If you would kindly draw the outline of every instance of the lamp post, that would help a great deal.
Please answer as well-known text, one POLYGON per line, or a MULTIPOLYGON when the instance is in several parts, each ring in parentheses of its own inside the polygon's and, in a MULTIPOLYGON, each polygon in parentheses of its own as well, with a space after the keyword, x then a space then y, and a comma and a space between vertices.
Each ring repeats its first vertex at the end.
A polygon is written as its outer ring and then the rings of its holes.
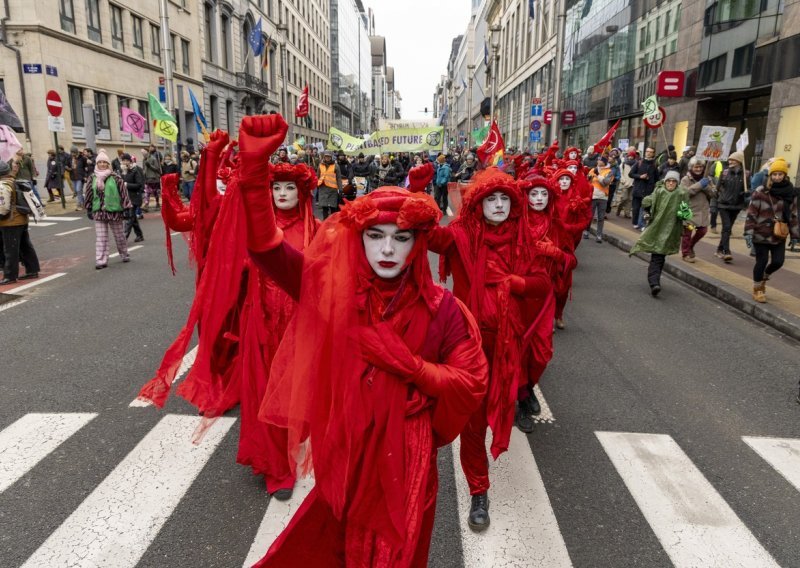
POLYGON ((287 106, 288 102, 287 85, 286 44, 288 40, 288 26, 281 21, 276 28, 279 34, 280 42, 281 76, 282 74, 282 113, 284 118, 289 126, 287 134, 287 140, 291 140, 291 133, 292 121, 287 106))
POLYGON ((474 70, 476 65, 472 64, 467 65, 468 77, 468 90, 466 107, 467 115, 467 127, 466 129, 468 137, 472 129, 472 125, 473 115, 472 111, 473 107, 472 91, 474 70))
POLYGON ((566 4, 565 0, 557 0, 557 16, 558 20, 557 27, 556 49, 555 60, 555 74, 553 83, 554 89, 554 93, 551 126, 551 131, 555 139, 561 141, 561 107, 562 103, 561 98, 561 80, 563 72, 563 56, 565 43, 566 23, 566 4))
POLYGON ((494 24, 490 27, 491 35, 492 61, 491 66, 491 89, 491 117, 490 124, 497 114, 495 106, 496 105, 497 87, 497 68, 499 61, 499 49, 500 39, 499 35, 501 30, 500 24, 494 24))
MULTIPOLYGON (((174 113, 173 73, 172 58, 172 47, 171 36, 169 26, 168 5, 167 0, 159 0, 159 5, 161 32, 161 37, 162 46, 161 51, 163 59, 163 69, 165 80, 166 107, 169 113, 174 113)), ((174 145, 170 141, 170 151, 175 152, 174 145)), ((181 131, 181 138, 186 134, 181 131)))

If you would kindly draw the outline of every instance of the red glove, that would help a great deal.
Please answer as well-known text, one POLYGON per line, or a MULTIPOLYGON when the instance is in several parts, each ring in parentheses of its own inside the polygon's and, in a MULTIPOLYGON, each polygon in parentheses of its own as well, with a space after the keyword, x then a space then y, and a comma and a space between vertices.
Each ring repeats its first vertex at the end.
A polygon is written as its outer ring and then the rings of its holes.
POLYGON ((578 263, 576 258, 574 254, 564 252, 565 260, 565 270, 570 271, 577 267, 578 263))
POLYGON ((189 208, 184 205, 180 197, 178 190, 179 174, 168 174, 162 177, 162 208, 161 212, 165 225, 172 231, 186 232, 191 230, 193 226, 193 220, 189 208))
POLYGON ((257 153, 267 159, 278 149, 286 137, 288 126, 282 116, 278 114, 262 115, 246 116, 242 119, 239 132, 239 145, 240 151, 257 153))
POLYGON ((527 285, 525 278, 518 275, 513 274, 509 276, 511 289, 512 293, 519 295, 523 295, 525 293, 527 285))
POLYGON ((423 192, 434 176, 434 168, 431 162, 423 165, 414 167, 408 172, 408 190, 412 192, 423 192))
POLYGON ((219 156, 230 140, 228 132, 217 129, 211 133, 209 142, 206 146, 206 152, 219 156))
POLYGON ((550 243, 539 241, 536 244, 537 250, 539 254, 548 258, 555 259, 562 259, 562 251, 556 246, 550 243))
POLYGON ((422 359, 412 353, 404 341, 388 322, 382 322, 374 326, 367 326, 359 328, 355 338, 360 344, 363 358, 366 362, 380 369, 405 379, 411 379, 419 372, 422 366, 422 359))

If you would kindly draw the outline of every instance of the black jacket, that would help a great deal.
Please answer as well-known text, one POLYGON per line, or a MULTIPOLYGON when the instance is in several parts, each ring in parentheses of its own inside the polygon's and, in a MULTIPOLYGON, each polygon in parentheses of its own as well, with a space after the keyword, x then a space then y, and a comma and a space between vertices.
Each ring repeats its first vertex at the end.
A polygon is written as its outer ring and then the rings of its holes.
POLYGON ((717 207, 723 209, 743 209, 745 206, 745 199, 744 172, 743 168, 739 168, 735 171, 730 169, 725 169, 720 176, 717 188, 718 193, 717 202, 717 207))
POLYGON ((352 164, 351 168, 351 172, 353 177, 370 177, 372 173, 371 165, 365 160, 362 164, 357 161, 352 164))
POLYGON ((636 162, 631 168, 629 175, 634 181, 632 196, 638 198, 643 198, 654 191, 657 178, 657 168, 654 160, 647 160, 643 159, 636 162), (642 179, 641 176, 647 173, 647 179, 642 179))
POLYGON ((143 202, 143 194, 145 181, 143 172, 140 167, 132 165, 125 174, 121 174, 121 178, 125 183, 131 202, 134 207, 140 207, 143 202))

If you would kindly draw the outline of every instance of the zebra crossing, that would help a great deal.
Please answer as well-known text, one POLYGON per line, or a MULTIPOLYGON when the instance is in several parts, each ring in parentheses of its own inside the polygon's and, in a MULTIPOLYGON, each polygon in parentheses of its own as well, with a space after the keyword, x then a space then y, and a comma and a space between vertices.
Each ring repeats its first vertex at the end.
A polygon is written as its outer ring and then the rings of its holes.
MULTIPOLYGON (((38 228, 42 228, 52 226, 63 223, 78 221, 85 217, 54 215, 44 217, 43 219, 37 222, 33 222, 29 224, 29 227, 38 228)), ((61 236, 60 234, 55 236, 61 236)))
MULTIPOLYGON (((158 421, 106 476, 23 563, 23 568, 46 567, 135 567, 167 522, 192 522, 172 515, 223 440, 232 431, 237 418, 221 417, 197 446, 189 441, 200 420, 197 416, 166 414, 158 421)), ((595 437, 675 567, 774 567, 779 565, 672 437, 666 434, 596 431, 595 437)), ((471 533, 462 517, 460 531, 463 567, 522 566, 570 567, 573 563, 545 484, 530 445, 530 439, 515 429, 508 452, 492 465, 492 488, 490 492, 491 526, 482 534, 471 533)), ((0 431, 0 493, 13 492, 44 459, 72 437, 80 437, 82 428, 99 417, 96 413, 28 413, 0 431)), ((271 499, 250 547, 239 551, 242 566, 249 566, 264 554, 313 486, 313 479, 299 482, 292 500, 282 503, 271 499)), ((800 491, 800 439, 741 437, 742 451, 752 451, 794 489, 800 491)), ((455 467, 455 478, 460 512, 469 500, 468 489, 459 468, 455 467)), ((240 527, 240 531, 253 533, 253 526, 240 527)), ((458 456, 458 440, 452 446, 453 455, 458 456)), ((0 510, 0 517, 14 512, 0 510)))

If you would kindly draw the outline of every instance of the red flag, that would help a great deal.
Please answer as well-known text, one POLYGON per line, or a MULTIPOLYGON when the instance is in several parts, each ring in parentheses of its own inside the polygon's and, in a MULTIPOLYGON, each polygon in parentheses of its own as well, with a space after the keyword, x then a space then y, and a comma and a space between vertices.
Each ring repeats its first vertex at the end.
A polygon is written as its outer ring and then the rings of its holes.
POLYGON ((484 142, 477 150, 478 159, 483 163, 500 151, 505 151, 504 141, 497 125, 496 122, 493 121, 486 138, 484 142))
POLYGON ((308 116, 309 112, 309 87, 307 83, 300 97, 299 97, 297 106, 295 112, 295 117, 304 117, 308 116))
POLYGON ((601 154, 605 153, 606 148, 609 146, 615 134, 617 129, 621 123, 621 118, 608 131, 594 146, 594 151, 601 154))

